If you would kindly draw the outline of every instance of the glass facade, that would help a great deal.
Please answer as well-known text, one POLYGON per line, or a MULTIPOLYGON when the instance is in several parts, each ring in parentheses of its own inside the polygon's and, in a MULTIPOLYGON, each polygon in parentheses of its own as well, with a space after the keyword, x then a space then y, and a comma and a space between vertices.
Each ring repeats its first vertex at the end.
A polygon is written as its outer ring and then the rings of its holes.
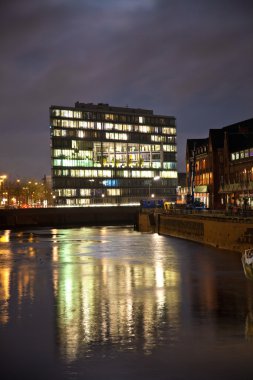
POLYGON ((56 205, 81 206, 101 204, 137 204, 142 200, 150 197, 174 202, 176 198, 177 176, 176 151, 177 153, 175 117, 153 115, 154 111, 130 108, 113 107, 106 104, 86 104, 77 102, 74 107, 50 106, 51 147, 51 163, 54 194, 56 205))

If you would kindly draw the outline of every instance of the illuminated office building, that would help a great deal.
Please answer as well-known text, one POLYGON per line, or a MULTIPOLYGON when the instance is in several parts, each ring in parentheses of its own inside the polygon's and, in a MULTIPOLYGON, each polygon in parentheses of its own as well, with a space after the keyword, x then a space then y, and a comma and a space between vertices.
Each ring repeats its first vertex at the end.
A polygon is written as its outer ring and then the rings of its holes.
POLYGON ((105 104, 88 104, 76 102, 74 107, 50 106, 52 178, 56 205, 79 206, 102 204, 137 204, 142 199, 153 198, 175 202, 176 198, 177 177, 176 154, 176 133, 175 118, 171 116, 154 115, 152 110, 148 110, 123 107, 116 107, 105 104))

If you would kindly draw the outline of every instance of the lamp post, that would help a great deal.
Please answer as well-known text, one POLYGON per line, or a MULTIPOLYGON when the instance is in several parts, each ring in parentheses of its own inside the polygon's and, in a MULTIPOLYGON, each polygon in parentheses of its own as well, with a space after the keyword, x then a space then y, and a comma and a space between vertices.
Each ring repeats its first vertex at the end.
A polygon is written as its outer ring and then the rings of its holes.
MULTIPOLYGON (((156 181, 160 180, 160 176, 155 176, 149 183, 149 199, 151 196, 151 189, 152 181, 156 181)), ((152 199, 154 196, 154 194, 152 194, 152 199)))
POLYGON ((5 196, 4 192, 5 190, 4 183, 5 179, 6 181, 7 175, 1 175, 0 178, 0 193, 1 197, 0 201, 0 205, 4 204, 7 201, 2 200, 5 198, 4 194, 5 196))

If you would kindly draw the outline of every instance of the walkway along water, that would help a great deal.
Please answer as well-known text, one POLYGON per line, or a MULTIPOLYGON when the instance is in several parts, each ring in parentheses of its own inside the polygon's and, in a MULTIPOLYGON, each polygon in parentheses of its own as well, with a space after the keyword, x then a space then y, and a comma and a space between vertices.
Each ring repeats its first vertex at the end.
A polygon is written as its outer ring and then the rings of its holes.
POLYGON ((164 213, 160 211, 154 211, 144 212, 140 211, 138 219, 138 230, 142 232, 157 232, 158 234, 172 236, 211 245, 219 248, 242 252, 245 250, 253 247, 253 218, 237 217, 233 217, 205 212, 193 213, 189 214, 183 213, 164 213))

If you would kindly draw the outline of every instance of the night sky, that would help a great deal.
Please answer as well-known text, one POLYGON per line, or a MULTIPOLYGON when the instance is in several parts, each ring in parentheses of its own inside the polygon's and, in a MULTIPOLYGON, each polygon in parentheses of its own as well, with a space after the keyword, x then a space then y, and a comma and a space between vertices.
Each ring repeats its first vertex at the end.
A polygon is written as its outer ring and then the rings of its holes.
POLYGON ((60 0, 0 0, 0 73, 1 77, 0 96, 0 174, 6 174, 14 178, 32 177, 40 179, 45 174, 50 174, 50 146, 49 105, 60 105, 73 106, 75 102, 108 103, 115 106, 124 106, 153 109, 154 113, 175 116, 177 120, 178 140, 178 167, 180 171, 185 170, 184 163, 186 138, 206 138, 210 128, 218 128, 253 117, 253 1, 241 0, 60 0))

